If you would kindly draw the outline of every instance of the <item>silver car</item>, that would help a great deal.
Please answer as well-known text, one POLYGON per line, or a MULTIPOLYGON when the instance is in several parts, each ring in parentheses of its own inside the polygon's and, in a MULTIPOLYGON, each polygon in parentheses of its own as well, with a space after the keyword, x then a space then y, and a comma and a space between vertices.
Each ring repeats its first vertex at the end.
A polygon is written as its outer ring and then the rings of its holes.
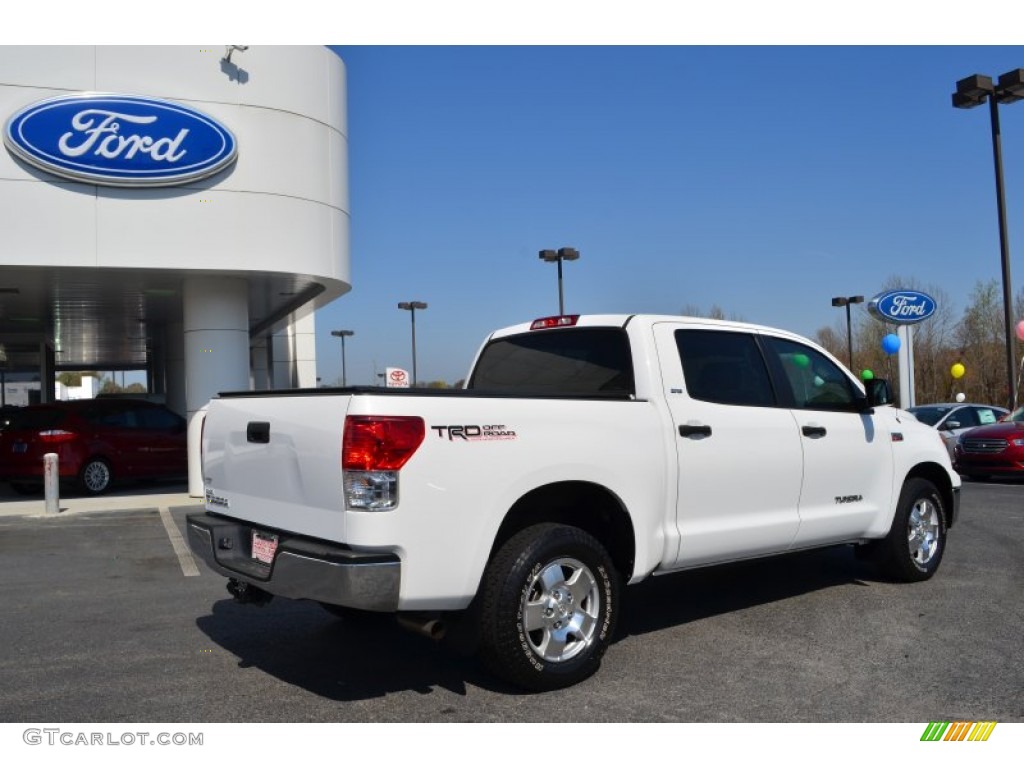
POLYGON ((997 406, 969 403, 958 403, 954 402, 913 406, 907 410, 919 421, 934 427, 940 431, 952 459, 957 436, 975 427, 996 423, 1009 413, 1008 409, 997 406))

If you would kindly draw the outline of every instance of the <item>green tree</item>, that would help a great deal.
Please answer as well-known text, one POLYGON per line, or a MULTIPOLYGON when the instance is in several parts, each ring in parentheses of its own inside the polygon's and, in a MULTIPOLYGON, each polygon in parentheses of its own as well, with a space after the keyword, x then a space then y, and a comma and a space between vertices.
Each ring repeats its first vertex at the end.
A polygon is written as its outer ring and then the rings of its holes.
POLYGON ((104 378, 98 394, 117 394, 122 392, 124 389, 111 378, 104 378))

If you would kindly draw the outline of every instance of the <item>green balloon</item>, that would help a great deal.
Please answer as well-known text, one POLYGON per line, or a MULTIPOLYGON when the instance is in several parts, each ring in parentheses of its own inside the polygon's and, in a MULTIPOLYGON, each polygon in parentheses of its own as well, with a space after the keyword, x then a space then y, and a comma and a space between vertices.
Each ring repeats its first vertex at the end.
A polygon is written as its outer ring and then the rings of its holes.
POLYGON ((874 373, 870 369, 866 369, 862 371, 861 378, 866 381, 874 378, 874 373))
POLYGON ((809 357, 805 354, 801 353, 793 354, 793 361, 797 366, 802 368, 806 368, 810 365, 810 361, 809 357))

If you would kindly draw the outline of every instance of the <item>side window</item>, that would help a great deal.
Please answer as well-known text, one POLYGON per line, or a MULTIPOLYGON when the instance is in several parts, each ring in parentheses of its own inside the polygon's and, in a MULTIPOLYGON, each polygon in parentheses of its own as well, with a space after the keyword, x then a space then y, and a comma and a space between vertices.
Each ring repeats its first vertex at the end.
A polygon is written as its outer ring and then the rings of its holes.
POLYGON ((979 425, 984 425, 996 423, 1000 415, 991 409, 989 408, 979 408, 977 411, 979 425))
POLYGON ((776 401, 766 365, 755 338, 751 334, 723 331, 695 330, 680 330, 675 333, 676 343, 681 360, 687 391, 692 399, 732 405, 755 406, 774 406, 776 401))
POLYGON ((845 411, 859 410, 859 393, 846 373, 838 366, 815 349, 789 340, 764 335, 763 340, 773 355, 776 372, 789 387, 794 409, 845 411))
POLYGON ((122 408, 100 407, 90 411, 86 417, 88 421, 96 425, 101 426, 120 429, 133 428, 136 426, 134 416, 122 408))
POLYGON ((174 413, 158 408, 142 408, 137 411, 140 426, 145 429, 170 432, 178 429, 182 419, 174 413))
POLYGON ((972 408, 961 408, 951 415, 947 422, 952 421, 959 422, 961 428, 972 428, 980 425, 976 411, 972 408))

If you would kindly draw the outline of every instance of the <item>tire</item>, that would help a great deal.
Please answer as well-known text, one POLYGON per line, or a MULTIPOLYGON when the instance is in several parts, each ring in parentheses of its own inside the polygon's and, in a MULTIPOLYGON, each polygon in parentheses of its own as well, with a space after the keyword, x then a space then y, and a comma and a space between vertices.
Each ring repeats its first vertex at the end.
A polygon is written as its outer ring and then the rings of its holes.
POLYGON ((572 685, 589 677, 597 670, 612 637, 620 608, 621 581, 606 550, 595 538, 580 529, 556 524, 540 524, 524 529, 504 544, 493 557, 483 576, 481 614, 481 656, 493 673, 513 684, 532 691, 552 690, 572 685))
POLYGON ((41 494, 43 491, 43 486, 34 484, 18 482, 13 482, 9 485, 15 493, 22 496, 37 495, 41 494))
POLYGON ((940 565, 945 549, 947 530, 943 503, 940 493, 934 484, 921 478, 911 478, 904 485, 890 532, 885 539, 879 542, 876 550, 878 563, 887 574, 895 580, 909 582, 923 581, 932 577, 940 565))
POLYGON ((90 495, 99 495, 109 490, 113 478, 109 463, 105 459, 94 458, 87 461, 79 473, 79 478, 82 488, 90 495))

